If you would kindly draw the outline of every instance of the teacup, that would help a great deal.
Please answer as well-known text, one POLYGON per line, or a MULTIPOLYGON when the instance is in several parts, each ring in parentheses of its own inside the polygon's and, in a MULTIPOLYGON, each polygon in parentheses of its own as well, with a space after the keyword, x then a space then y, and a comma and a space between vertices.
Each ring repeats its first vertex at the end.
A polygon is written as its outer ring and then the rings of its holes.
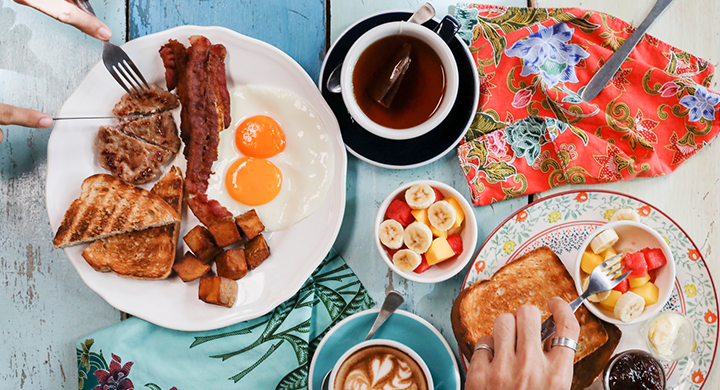
MULTIPOLYGON (((438 126, 446 117, 452 109, 458 90, 458 82, 459 76, 456 61, 447 43, 435 32, 421 25, 402 21, 382 24, 366 32, 352 45, 342 64, 340 80, 342 98, 351 116, 364 129, 382 138, 400 140, 419 137, 438 126), (366 88, 367 84, 361 81, 376 75, 374 74, 363 75, 362 63, 371 64, 374 60, 362 59, 364 53, 383 53, 381 45, 389 45, 391 39, 402 39, 410 42, 413 46, 409 68, 399 87, 399 91, 389 109, 395 111, 384 111, 380 104, 368 103, 366 88), (438 83, 438 65, 443 79, 438 83), (424 49, 424 57, 420 57, 420 49, 424 49), (425 59, 417 62, 418 57, 425 59), (442 85, 439 91, 436 85, 442 85)), ((386 59, 375 61, 376 67, 382 64, 386 59)))
POLYGON ((329 378, 329 390, 341 390, 345 388, 364 388, 393 389, 409 389, 414 387, 418 390, 434 390, 433 380, 428 367, 417 353, 403 344, 392 340, 378 339, 371 339, 358 344, 346 352, 336 363, 329 378))

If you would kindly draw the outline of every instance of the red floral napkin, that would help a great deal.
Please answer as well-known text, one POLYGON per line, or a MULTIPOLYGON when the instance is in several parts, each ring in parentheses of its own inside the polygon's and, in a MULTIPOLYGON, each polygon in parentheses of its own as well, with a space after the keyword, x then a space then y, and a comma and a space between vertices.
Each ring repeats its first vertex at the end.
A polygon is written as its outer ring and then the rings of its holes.
POLYGON ((639 43, 605 89, 588 105, 579 97, 584 87, 603 64, 634 30, 628 23, 603 13, 573 8, 563 9, 522 8, 481 5, 470 5, 457 8, 456 16, 463 26, 459 33, 469 46, 477 64, 480 80, 480 101, 475 119, 458 149, 460 163, 468 181, 474 205, 483 205, 546 190, 566 183, 595 184, 669 174, 718 134, 716 109, 720 103, 720 95, 707 90, 715 68, 705 61, 647 35, 639 43))

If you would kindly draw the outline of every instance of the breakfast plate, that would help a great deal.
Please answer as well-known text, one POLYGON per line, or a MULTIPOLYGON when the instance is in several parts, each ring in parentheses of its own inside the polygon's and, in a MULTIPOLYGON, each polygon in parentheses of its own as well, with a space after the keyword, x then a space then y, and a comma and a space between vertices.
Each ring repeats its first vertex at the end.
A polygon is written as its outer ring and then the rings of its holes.
MULTIPOLYGON (((374 339, 387 339, 399 342, 411 348, 426 362, 430 370, 436 390, 460 390, 461 384, 457 362, 451 349, 441 334, 429 323, 417 315, 398 309, 375 334, 374 339)), ((346 318, 331 329, 319 344, 312 358, 309 373, 309 390, 320 390, 323 379, 326 373, 330 371, 340 357, 353 346, 361 342, 374 323, 380 309, 370 309, 355 314, 346 318)))
MULTIPOLYGON (((114 274, 95 272, 80 255, 86 244, 65 249, 67 255, 84 282, 113 306, 120 310, 167 328, 189 331, 211 330, 261 316, 295 294, 309 276, 327 254, 339 231, 344 213, 345 200, 346 155, 337 121, 307 73, 290 57, 273 46, 220 27, 183 26, 136 39, 122 46, 150 82, 165 87, 164 68, 157 50, 170 39, 176 39, 187 46, 189 36, 200 34, 227 48, 226 67, 228 87, 248 84, 282 88, 300 96, 314 109, 325 124, 330 139, 335 161, 331 186, 323 202, 315 213, 290 228, 265 235, 273 254, 262 265, 238 281, 239 289, 237 301, 232 308, 206 304, 198 299, 197 281, 185 284, 177 277, 159 281, 145 281, 121 278, 114 274)), ((66 210, 73 200, 79 196, 82 181, 93 174, 106 172, 99 164, 93 150, 93 143, 99 126, 112 124, 107 121, 59 121, 49 139, 46 197, 49 220, 54 231, 58 228, 66 210)), ((124 92, 99 62, 89 73, 85 79, 64 105, 58 115, 63 117, 100 115, 111 115, 111 109, 124 92)), ((182 237, 198 222, 185 207, 183 215, 182 237)), ((166 172, 174 164, 184 170, 185 162, 181 152, 172 162, 163 167, 166 172)), ((150 189, 152 182, 142 187, 150 189)), ((177 122, 180 113, 174 112, 177 122)))
MULTIPOLYGON (((664 364, 667 381, 667 389, 701 389, 713 364, 718 340, 718 298, 713 281, 699 249, 679 226, 660 210, 638 199, 622 194, 608 191, 584 190, 560 193, 539 200, 516 212, 506 220, 488 237, 473 261, 463 284, 463 289, 482 279, 491 277, 499 267, 533 249, 547 245, 560 257, 568 270, 572 270, 576 256, 587 236, 597 227, 608 222, 615 211, 621 208, 632 208, 639 211, 641 222, 653 228, 668 242, 674 257, 677 271, 673 291, 663 310, 674 310, 685 314, 695 326, 696 346, 689 356, 678 361, 664 364)), ((648 350, 640 331, 642 323, 630 325, 622 324, 618 325, 624 334, 615 352, 631 349, 648 350)))
MULTIPOLYGON (((359 21, 343 32, 327 53, 320 72, 319 88, 323 96, 337 117, 347 150, 361 160, 380 167, 399 169, 415 168, 432 162, 440 158, 455 148, 472 122, 478 104, 479 94, 479 82, 475 63, 467 47, 457 35, 449 45, 458 65, 460 87, 453 108, 443 122, 431 131, 419 137, 405 140, 392 140, 377 136, 360 127, 352 118, 346 109, 341 93, 332 93, 327 90, 326 83, 332 70, 343 61, 352 44, 365 32, 381 24, 394 21, 407 20, 413 12, 407 11, 392 11, 375 14, 359 21)), ((438 21, 434 19, 423 24, 429 28, 437 27, 438 21)))

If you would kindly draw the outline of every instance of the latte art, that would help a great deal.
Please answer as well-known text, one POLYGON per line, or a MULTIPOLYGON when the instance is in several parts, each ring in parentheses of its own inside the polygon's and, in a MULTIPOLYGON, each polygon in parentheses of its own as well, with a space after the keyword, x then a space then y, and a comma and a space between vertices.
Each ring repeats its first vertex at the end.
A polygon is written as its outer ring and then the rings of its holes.
POLYGON ((407 354, 394 348, 383 346, 374 346, 361 349, 347 359, 338 371, 335 382, 335 390, 427 390, 427 382, 420 366, 407 354))

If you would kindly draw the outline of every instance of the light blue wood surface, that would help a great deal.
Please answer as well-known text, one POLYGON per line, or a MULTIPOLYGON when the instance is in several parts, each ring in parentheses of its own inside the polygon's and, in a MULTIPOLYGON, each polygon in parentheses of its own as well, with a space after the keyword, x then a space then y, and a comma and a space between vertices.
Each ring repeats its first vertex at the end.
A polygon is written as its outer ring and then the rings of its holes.
MULTIPOLYGON (((0 389, 71 389, 77 386, 75 340, 118 321, 120 314, 84 285, 62 251, 52 250, 52 233, 45 210, 44 191, 48 130, 33 130, 11 126, 5 127, 6 139, 0 146, 0 340, 4 345, 0 360, 0 389)), ((223 2, 218 0, 170 1, 133 0, 126 2, 118 0, 95 1, 92 6, 114 31, 113 42, 123 43, 126 31, 133 38, 181 25, 219 25, 265 41, 281 49, 298 61, 313 79, 317 79, 326 48, 327 23, 324 0, 288 0, 223 2)), ((465 194, 469 194, 456 157, 453 152, 426 167, 402 171, 377 168, 350 156, 348 167, 347 204, 344 222, 335 246, 366 286, 375 300, 381 301, 387 291, 395 288, 407 298, 403 308, 421 315, 437 327, 454 347, 449 315, 452 302, 459 292, 464 273, 443 283, 428 285, 408 281, 390 272, 373 246, 372 223, 379 205, 388 193, 402 183, 429 178, 450 184, 465 194)), ((56 113, 90 68, 100 60, 100 43, 31 9, 7 0, 0 0, 0 102, 56 113)), ((508 215, 527 203, 526 198, 474 209, 479 225, 479 244, 508 215)), ((349 25, 352 20, 376 12, 381 5, 378 1, 354 2, 339 0, 334 2, 330 19, 349 25)), ((420 1, 387 1, 384 9, 413 9, 420 1)))

